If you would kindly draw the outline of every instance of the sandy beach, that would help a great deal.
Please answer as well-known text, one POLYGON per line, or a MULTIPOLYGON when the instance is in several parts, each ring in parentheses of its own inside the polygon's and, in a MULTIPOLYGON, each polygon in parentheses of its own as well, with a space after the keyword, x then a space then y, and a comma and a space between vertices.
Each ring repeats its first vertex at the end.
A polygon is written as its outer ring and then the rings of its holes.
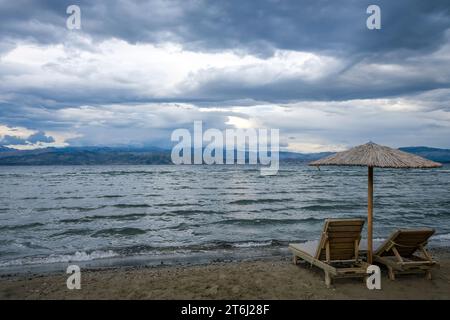
POLYGON ((3 275, 0 279, 0 299, 409 299, 450 299, 450 251, 446 249, 434 249, 433 253, 440 263, 440 268, 434 270, 431 282, 420 275, 402 275, 395 281, 388 280, 384 269, 382 279, 382 289, 369 291, 362 279, 337 279, 330 290, 326 288, 323 279, 323 274, 320 270, 302 265, 294 266, 288 257, 276 259, 221 263, 194 266, 142 267, 82 270, 81 290, 68 290, 66 286, 67 275, 63 272, 37 275, 3 275))

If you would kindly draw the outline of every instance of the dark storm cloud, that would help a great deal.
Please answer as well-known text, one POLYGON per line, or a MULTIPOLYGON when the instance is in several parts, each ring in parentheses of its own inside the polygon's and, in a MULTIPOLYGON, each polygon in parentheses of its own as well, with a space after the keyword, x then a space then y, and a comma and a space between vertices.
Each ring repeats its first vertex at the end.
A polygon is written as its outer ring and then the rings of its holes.
POLYGON ((64 28, 66 17, 64 16, 66 8, 65 1, 45 1, 15 0, 13 1, 3 0, 0 3, 0 36, 2 40, 9 39, 16 39, 34 41, 41 43, 56 43, 60 42, 66 32, 64 28))
MULTIPOLYGON (((448 0, 423 1, 419 0, 399 0, 395 1, 373 0, 321 1, 275 0, 247 1, 238 0, 218 1, 207 0, 101 1, 30 1, 18 0, 0 2, 0 35, 2 42, 0 53, 10 50, 14 41, 33 41, 41 44, 58 43, 80 47, 81 43, 74 43, 68 34, 87 34, 95 40, 86 49, 95 50, 99 41, 114 38, 122 39, 130 43, 158 43, 172 41, 181 44, 185 50, 216 52, 227 49, 267 58, 277 50, 290 50, 314 52, 341 59, 343 64, 338 70, 315 81, 306 81, 301 77, 280 78, 264 85, 240 83, 240 70, 224 73, 220 70, 206 70, 191 75, 187 82, 197 82, 197 87, 185 88, 180 94, 157 97, 153 95, 136 93, 133 86, 133 79, 121 80, 119 85, 99 81, 93 85, 80 84, 66 88, 22 86, 9 89, 17 94, 33 96, 37 99, 56 101, 52 106, 62 107, 66 103, 74 104, 155 101, 208 101, 243 99, 259 99, 267 101, 275 101, 297 99, 336 99, 369 98, 400 95, 434 89, 450 87, 447 77, 437 79, 427 72, 418 77, 395 75, 374 75, 375 79, 382 78, 382 85, 354 80, 360 78, 353 70, 363 63, 396 63, 404 65, 406 59, 426 54, 435 51, 448 41, 450 35, 445 33, 450 27, 450 4, 448 0), (80 5, 82 14, 82 29, 79 33, 66 30, 66 7, 71 4, 80 5), (377 4, 381 7, 382 30, 369 31, 366 27, 366 9, 369 4, 377 4), (205 78, 202 73, 212 73, 205 78)), ((0 73, 18 73, 24 70, 8 70, 4 66, 0 73)), ((48 64, 45 68, 57 68, 65 62, 60 60, 59 64, 48 64)), ((368 72, 359 67, 359 73, 368 72)), ((96 72, 93 68, 83 72, 96 72)))
POLYGON ((272 52, 274 48, 283 49, 311 51, 321 50, 338 52, 348 54, 389 52, 400 49, 417 50, 433 50, 441 44, 445 30, 450 27, 450 5, 448 0, 425 1, 421 0, 363 0, 329 1, 268 0, 254 1, 230 0, 224 1, 198 0, 142 1, 138 0, 118 1, 2 1, 0 5, 0 30, 2 38, 33 39, 41 43, 59 42, 65 33, 66 7, 71 4, 80 5, 82 12, 82 31, 98 39, 119 38, 133 43, 175 41, 182 43, 188 48, 199 50, 242 49, 265 55, 272 52), (368 32, 365 25, 367 16, 366 9, 371 4, 378 4, 382 10, 382 31, 368 32))
MULTIPOLYGON (((449 83, 440 81, 433 77, 414 78, 392 77, 386 76, 382 84, 376 82, 381 79, 375 76, 372 78, 368 75, 364 77, 367 82, 357 82, 358 78, 350 79, 345 79, 345 76, 337 74, 315 82, 308 82, 300 78, 281 81, 277 81, 268 85, 254 84, 256 85, 237 85, 238 75, 232 78, 221 75, 199 84, 198 90, 190 93, 195 96, 200 96, 207 100, 208 98, 217 99, 221 97, 224 99, 243 99, 249 96, 259 100, 270 102, 283 102, 301 100, 338 101, 356 99, 371 99, 392 97, 418 93, 430 90, 446 88, 450 87, 449 83)), ((450 106, 446 107, 450 110, 450 106)))

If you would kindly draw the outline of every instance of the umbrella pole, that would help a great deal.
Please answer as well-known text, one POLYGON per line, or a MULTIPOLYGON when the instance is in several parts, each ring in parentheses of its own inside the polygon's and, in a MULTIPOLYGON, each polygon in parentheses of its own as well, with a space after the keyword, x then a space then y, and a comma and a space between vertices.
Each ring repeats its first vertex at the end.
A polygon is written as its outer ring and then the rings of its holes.
POLYGON ((372 243, 373 225, 373 167, 368 166, 368 171, 368 230, 367 245, 368 247, 367 260, 369 264, 372 264, 372 252, 373 247, 372 243))

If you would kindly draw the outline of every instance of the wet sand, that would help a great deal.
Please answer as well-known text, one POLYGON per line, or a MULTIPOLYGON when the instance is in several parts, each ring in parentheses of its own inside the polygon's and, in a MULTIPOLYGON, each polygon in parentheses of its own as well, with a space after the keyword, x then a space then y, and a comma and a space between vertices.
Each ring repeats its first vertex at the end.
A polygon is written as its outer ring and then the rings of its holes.
POLYGON ((362 279, 336 279, 330 289, 325 288, 323 271, 303 265, 294 266, 289 258, 238 262, 218 263, 197 266, 141 267, 88 270, 82 270, 80 290, 68 290, 66 285, 67 273, 57 273, 34 275, 4 275, 0 277, 0 299, 409 299, 450 299, 450 250, 441 249, 433 252, 441 266, 433 271, 433 280, 428 280, 422 275, 408 275, 400 276, 394 281, 387 280, 386 270, 382 270, 382 289, 369 291, 362 279))

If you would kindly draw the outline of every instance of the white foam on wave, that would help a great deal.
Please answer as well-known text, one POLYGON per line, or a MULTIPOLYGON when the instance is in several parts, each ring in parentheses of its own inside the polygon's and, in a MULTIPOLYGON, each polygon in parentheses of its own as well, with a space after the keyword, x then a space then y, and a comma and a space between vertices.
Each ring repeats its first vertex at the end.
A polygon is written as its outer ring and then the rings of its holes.
POLYGON ((82 251, 78 251, 73 254, 69 254, 57 255, 53 254, 49 256, 45 257, 29 257, 7 261, 2 263, 0 263, 0 267, 15 266, 25 265, 48 264, 54 263, 75 262, 89 261, 98 259, 115 257, 120 255, 111 250, 107 251, 93 251, 89 253, 82 251))
POLYGON ((448 234, 442 234, 434 235, 431 239, 433 240, 446 241, 450 240, 450 233, 446 233, 448 234))
POLYGON ((264 241, 262 242, 248 242, 236 243, 232 244, 233 247, 240 248, 244 248, 259 247, 270 246, 272 243, 272 241, 264 241))

